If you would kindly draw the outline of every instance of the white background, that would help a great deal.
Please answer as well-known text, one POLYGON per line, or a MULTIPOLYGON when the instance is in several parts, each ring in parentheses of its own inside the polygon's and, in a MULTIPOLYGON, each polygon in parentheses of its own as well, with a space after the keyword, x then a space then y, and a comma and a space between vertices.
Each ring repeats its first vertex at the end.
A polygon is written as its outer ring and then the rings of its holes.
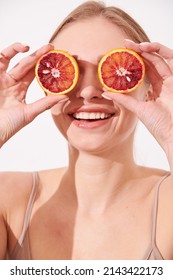
MULTIPOLYGON (((12 43, 17 41, 31 45, 30 53, 47 42, 57 26, 70 11, 77 6, 86 1, 78 0, 65 0, 61 1, 55 0, 0 0, 0 50, 12 43)), ((68 163, 67 150, 67 143, 57 130, 51 118, 50 112, 46 112, 35 119, 33 123, 29 125, 19 132, 11 139, 4 146, 0 151, 0 170, 29 170, 53 168, 66 165, 68 163)), ((172 15, 173 9, 173 0, 118 0, 104 0, 109 5, 115 5, 125 10, 140 23, 149 36, 152 41, 159 41, 173 49, 173 19, 172 15)), ((165 155, 157 143, 140 123, 137 131, 135 144, 136 148, 135 156, 138 163, 145 165, 168 169, 168 164, 165 155)), ((35 80, 28 91, 28 102, 31 102, 43 96, 43 93, 35 80)), ((14 59, 13 63, 16 63, 22 55, 18 55, 17 59, 14 59)))

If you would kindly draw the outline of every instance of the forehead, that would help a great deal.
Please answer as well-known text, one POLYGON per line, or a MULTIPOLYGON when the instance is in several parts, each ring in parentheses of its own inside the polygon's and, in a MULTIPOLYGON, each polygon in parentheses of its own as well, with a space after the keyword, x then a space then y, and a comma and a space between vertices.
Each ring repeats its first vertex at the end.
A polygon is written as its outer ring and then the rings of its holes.
POLYGON ((123 31, 117 26, 106 19, 101 17, 95 17, 89 19, 81 20, 67 25, 57 36, 54 40, 53 43, 56 49, 62 49, 68 51, 69 53, 78 57, 78 59, 91 61, 96 60, 98 63, 98 59, 108 51, 115 48, 124 47, 123 39, 127 37, 123 31))

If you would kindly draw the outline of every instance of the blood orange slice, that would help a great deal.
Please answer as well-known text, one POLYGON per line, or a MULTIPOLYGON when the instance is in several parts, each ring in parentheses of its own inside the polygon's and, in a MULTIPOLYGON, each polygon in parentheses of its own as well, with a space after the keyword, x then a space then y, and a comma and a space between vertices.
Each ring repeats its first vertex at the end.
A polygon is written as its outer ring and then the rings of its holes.
POLYGON ((49 52, 40 57, 40 58, 37 63, 35 68, 35 72, 36 78, 39 84, 44 91, 45 93, 54 95, 65 94, 69 92, 76 86, 78 79, 79 74, 78 65, 76 61, 73 56, 72 56, 68 53, 62 50, 53 50, 49 52))
POLYGON ((145 72, 145 66, 143 60, 135 51, 124 48, 119 48, 108 52, 101 59, 98 66, 98 76, 101 83, 103 87, 110 91, 115 92, 124 93, 128 93, 138 88, 142 82, 144 78, 145 72))

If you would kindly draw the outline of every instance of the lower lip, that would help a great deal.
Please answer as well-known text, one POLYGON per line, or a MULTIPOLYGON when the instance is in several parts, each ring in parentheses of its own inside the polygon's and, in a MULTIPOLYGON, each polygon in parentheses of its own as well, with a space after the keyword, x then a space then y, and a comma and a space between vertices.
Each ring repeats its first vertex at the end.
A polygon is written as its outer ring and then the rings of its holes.
POLYGON ((79 120, 73 119, 71 116, 72 122, 76 127, 84 129, 93 129, 103 126, 109 122, 113 117, 111 117, 107 119, 99 120, 95 121, 79 120))

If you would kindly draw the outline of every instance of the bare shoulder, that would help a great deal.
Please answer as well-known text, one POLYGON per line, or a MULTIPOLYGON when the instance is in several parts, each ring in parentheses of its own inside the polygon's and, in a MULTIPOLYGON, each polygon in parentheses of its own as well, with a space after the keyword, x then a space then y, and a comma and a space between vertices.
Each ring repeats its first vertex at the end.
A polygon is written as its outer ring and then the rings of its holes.
MULTIPOLYGON (((159 196, 160 203, 165 203, 165 208, 167 204, 167 203, 172 200, 173 202, 173 174, 172 174, 168 171, 160 169, 150 168, 143 168, 144 177, 148 177, 151 182, 155 182, 151 185, 154 187, 159 184, 160 185, 159 196)), ((172 208, 173 210, 173 203, 169 203, 172 208)))
POLYGON ((61 167, 63 168, 50 169, 46 170, 42 170, 38 172, 39 176, 40 182, 45 183, 50 182, 48 183, 55 181, 57 181, 61 180, 63 176, 66 171, 66 167, 61 167))
MULTIPOLYGON (((0 172, 0 205, 6 205, 6 208, 10 207, 11 208, 20 202, 20 205, 25 204, 27 203, 32 189, 33 181, 33 172, 0 172)), ((57 183, 61 178, 64 172, 64 171, 63 167, 59 169, 46 170, 35 172, 38 174, 39 180, 38 189, 38 193, 43 192, 48 186, 51 190, 50 185, 52 185, 52 190, 54 186, 54 184, 57 188, 57 183)))
POLYGON ((141 167, 140 171, 142 175, 141 176, 142 180, 141 182, 143 185, 148 187, 148 191, 152 194, 152 198, 155 193, 157 186, 159 186, 159 190, 158 203, 159 211, 164 213, 169 212, 169 215, 172 215, 172 225, 173 223, 173 174, 170 173, 170 171, 166 170, 151 168, 141 167), (161 211, 159 210, 162 209, 161 211))
POLYGON ((0 238, 1 249, 0 252, 0 259, 4 259, 7 251, 7 247, 15 244, 16 240, 14 237, 15 235, 19 234, 21 227, 23 214, 26 208, 27 202, 29 198, 32 182, 32 173, 10 172, 1 172, 0 175, 0 233, 1 231, 0 238))
POLYGON ((164 258, 165 259, 173 259, 173 175, 169 174, 161 183, 159 193, 158 202, 157 223, 157 234, 156 239, 157 237, 157 243, 164 258))
POLYGON ((66 168, 56 168, 58 169, 43 170, 38 172, 39 182, 38 187, 38 189, 37 202, 39 199, 40 203, 43 203, 51 197, 58 189, 61 186, 65 172, 66 172, 66 168))
MULTIPOLYGON (((167 177, 163 180, 161 184, 159 197, 161 205, 165 210, 165 212, 167 208, 170 213, 167 214, 171 214, 173 218, 173 174, 169 173, 167 177)), ((172 222, 173 220, 172 218, 172 222)))
MULTIPOLYGON (((146 171, 146 175, 147 173, 150 178, 155 177, 156 179, 156 184, 157 186, 157 182, 160 186, 159 195, 160 203, 162 200, 165 204, 165 207, 167 203, 172 200, 173 202, 173 174, 169 171, 158 169, 151 168, 147 168, 146 171)), ((173 203, 171 203, 172 209, 173 207, 173 203)))
POLYGON ((164 259, 173 259, 173 175, 169 171, 151 168, 142 168, 141 170, 143 175, 142 176, 143 182, 147 182, 146 186, 150 186, 149 190, 152 195, 152 200, 153 202, 153 197, 158 198, 157 202, 156 221, 156 231, 155 242, 164 259), (159 190, 157 197, 156 195, 156 190, 159 190))
POLYGON ((32 173, 30 172, 1 172, 0 175, 0 204, 3 205, 8 210, 12 209, 16 207, 16 205, 21 205, 25 204, 28 199, 29 194, 30 194, 32 183, 32 173))

